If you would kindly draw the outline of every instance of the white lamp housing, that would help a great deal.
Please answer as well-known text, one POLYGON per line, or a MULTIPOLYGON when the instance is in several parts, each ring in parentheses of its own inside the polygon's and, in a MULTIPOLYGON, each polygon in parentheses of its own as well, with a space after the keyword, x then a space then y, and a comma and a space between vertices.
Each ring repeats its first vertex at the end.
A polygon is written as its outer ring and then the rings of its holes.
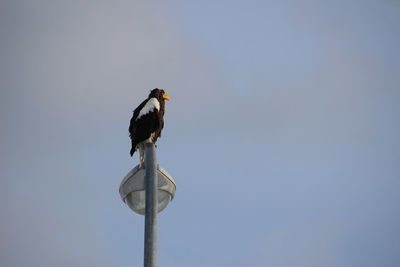
MULTIPOLYGON (((145 170, 144 166, 138 165, 134 168, 125 176, 120 185, 119 191, 122 199, 133 211, 144 216, 145 212, 145 170)), ((161 167, 162 166, 157 165, 157 179, 158 177, 157 186, 158 191, 157 193, 158 197, 157 206, 157 212, 162 211, 169 203, 173 198, 175 194, 176 188, 176 184, 172 176, 168 174, 166 170, 161 167)))

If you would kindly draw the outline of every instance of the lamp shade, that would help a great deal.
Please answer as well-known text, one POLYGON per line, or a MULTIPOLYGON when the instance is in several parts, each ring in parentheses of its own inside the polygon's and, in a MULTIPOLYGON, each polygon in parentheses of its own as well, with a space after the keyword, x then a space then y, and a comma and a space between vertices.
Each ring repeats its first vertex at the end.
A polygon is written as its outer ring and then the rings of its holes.
MULTIPOLYGON (((122 199, 134 212, 144 215, 145 213, 145 167, 143 166, 137 165, 124 177, 120 185, 119 192, 122 199)), ((157 204, 157 212, 162 211, 169 203, 173 198, 175 194, 176 188, 176 184, 171 175, 168 174, 166 170, 161 167, 162 166, 157 165, 157 195, 158 199, 157 204)))

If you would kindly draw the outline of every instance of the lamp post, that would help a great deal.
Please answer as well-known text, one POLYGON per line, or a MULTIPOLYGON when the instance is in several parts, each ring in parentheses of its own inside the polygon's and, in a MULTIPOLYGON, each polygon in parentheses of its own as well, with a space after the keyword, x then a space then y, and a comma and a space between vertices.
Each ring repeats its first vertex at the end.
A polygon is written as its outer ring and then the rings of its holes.
POLYGON ((156 267, 156 252, 157 230, 157 213, 163 210, 173 198, 176 190, 176 184, 172 177, 161 167, 156 162, 155 144, 149 143, 145 145, 145 165, 138 165, 129 172, 124 178, 121 183, 119 190, 122 199, 134 212, 145 215, 145 231, 144 254, 144 267, 156 267))
POLYGON ((144 267, 156 267, 156 254, 157 232, 157 177, 157 167, 155 149, 154 144, 145 144, 145 159, 146 177, 145 210, 145 230, 144 253, 144 267))

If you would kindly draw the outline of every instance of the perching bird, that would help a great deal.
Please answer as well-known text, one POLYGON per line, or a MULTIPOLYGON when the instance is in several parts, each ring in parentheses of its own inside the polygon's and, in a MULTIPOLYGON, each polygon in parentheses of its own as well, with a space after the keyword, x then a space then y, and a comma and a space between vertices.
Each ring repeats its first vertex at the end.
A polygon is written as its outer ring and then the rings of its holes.
POLYGON ((129 130, 131 141, 132 146, 130 152, 131 157, 138 147, 140 151, 140 159, 141 165, 144 161, 144 143, 155 143, 160 136, 161 138, 161 132, 164 126, 164 122, 163 118, 165 110, 165 100, 169 100, 169 96, 162 89, 154 88, 150 93, 147 99, 142 102, 133 112, 133 116, 130 121, 129 130))

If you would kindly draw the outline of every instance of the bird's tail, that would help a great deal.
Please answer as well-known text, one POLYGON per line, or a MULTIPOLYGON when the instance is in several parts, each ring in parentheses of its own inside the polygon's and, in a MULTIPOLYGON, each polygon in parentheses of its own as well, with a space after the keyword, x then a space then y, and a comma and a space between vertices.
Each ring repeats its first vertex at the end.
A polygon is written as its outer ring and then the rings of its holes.
POLYGON ((132 157, 136 149, 135 150, 136 146, 136 143, 135 145, 132 139, 132 146, 130 152, 131 157, 132 157))

